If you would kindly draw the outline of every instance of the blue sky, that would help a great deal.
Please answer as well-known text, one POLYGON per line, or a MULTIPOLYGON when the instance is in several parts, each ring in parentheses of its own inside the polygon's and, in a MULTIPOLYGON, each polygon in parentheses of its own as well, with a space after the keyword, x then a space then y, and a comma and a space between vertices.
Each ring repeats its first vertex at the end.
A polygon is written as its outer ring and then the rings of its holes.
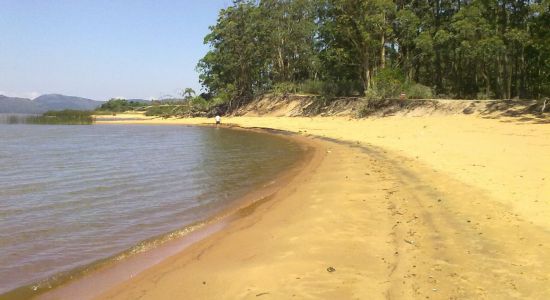
POLYGON ((195 68, 196 64, 208 49, 203 43, 203 38, 208 32, 208 26, 215 24, 219 10, 229 5, 231 0, 129 1, 87 0, 0 0, 0 94, 32 98, 44 93, 58 93, 101 100, 106 100, 112 97, 139 98, 158 98, 167 94, 173 95, 185 87, 191 87, 198 91, 200 86, 195 68))

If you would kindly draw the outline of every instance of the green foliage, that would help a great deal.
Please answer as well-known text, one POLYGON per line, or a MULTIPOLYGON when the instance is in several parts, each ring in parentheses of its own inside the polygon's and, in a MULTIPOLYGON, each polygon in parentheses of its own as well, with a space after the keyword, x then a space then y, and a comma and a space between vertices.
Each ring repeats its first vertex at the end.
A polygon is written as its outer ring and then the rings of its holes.
POLYGON ((356 96, 361 94, 362 89, 361 82, 348 80, 332 81, 322 81, 308 80, 300 83, 286 82, 277 83, 273 86, 272 90, 275 95, 300 94, 305 94, 318 95, 330 98, 332 97, 347 96, 356 96))
POLYGON ((277 95, 285 95, 298 92, 300 87, 296 84, 291 82, 281 82, 276 84, 275 84, 273 88, 273 93, 277 95))
POLYGON ((322 83, 321 88, 321 95, 327 97, 355 96, 361 95, 362 91, 362 82, 355 80, 335 80, 333 81, 326 81, 322 83))
POLYGON ((157 116, 165 118, 172 117, 177 117, 200 116, 206 114, 210 110, 215 107, 224 103, 226 103, 215 98, 210 101, 205 100, 202 96, 197 96, 189 99, 184 102, 179 102, 176 104, 171 104, 155 105, 145 108, 145 116, 157 116))
POLYGON ((188 100, 192 98, 196 95, 196 92, 191 88, 185 88, 182 93, 182 97, 183 96, 185 100, 188 100))
POLYGON ((61 111, 49 111, 40 116, 28 117, 26 120, 27 123, 36 124, 48 124, 71 125, 88 125, 93 123, 92 111, 66 110, 61 111))
POLYGON ((366 101, 375 100, 381 99, 381 96, 377 93, 375 89, 370 89, 366 91, 364 97, 366 101))
MULTIPOLYGON (((431 88, 418 83, 414 83, 407 86, 406 86, 405 90, 405 94, 408 99, 432 99, 433 97, 433 92, 431 88)), ((488 99, 490 98, 485 98, 488 99)))
POLYGON ((403 75, 400 70, 396 69, 389 68, 385 68, 378 72, 378 74, 373 78, 374 85, 374 89, 379 97, 383 99, 388 98, 398 98, 404 88, 404 83, 405 79, 403 75))
POLYGON ((104 111, 111 112, 123 112, 127 111, 134 110, 137 108, 145 106, 143 103, 133 101, 129 101, 124 99, 111 99, 103 104, 96 110, 106 112, 104 111))
POLYGON ((188 110, 185 106, 181 105, 157 105, 155 106, 151 106, 146 109, 145 114, 147 116, 159 116, 165 118, 166 118, 178 115, 184 115, 188 110))
POLYGON ((323 92, 324 82, 317 80, 307 80, 298 84, 298 92, 300 93, 317 95, 321 95, 323 92))
POLYGON ((197 67, 201 82, 217 101, 234 108, 244 103, 257 94, 271 91, 276 94, 305 93, 327 97, 364 95, 368 98, 397 98, 402 91, 410 98, 430 98, 434 95, 463 98, 541 98, 550 94, 550 2, 546 0, 525 1, 445 0, 438 1, 342 0, 239 0, 220 12, 217 22, 204 39, 211 49, 200 61, 197 67))
POLYGON ((188 100, 191 101, 191 106, 193 109, 203 111, 208 109, 209 107, 209 102, 208 102, 203 98, 199 96, 197 96, 192 99, 188 100))

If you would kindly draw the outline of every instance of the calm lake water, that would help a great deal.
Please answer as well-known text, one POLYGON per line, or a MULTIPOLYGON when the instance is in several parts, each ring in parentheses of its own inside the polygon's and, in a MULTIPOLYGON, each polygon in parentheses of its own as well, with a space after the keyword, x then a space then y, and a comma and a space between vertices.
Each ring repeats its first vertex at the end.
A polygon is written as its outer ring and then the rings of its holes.
POLYGON ((46 279, 60 272, 83 266, 132 248, 141 241, 183 228, 187 225, 206 219, 246 192, 267 181, 299 159, 301 152, 300 147, 289 140, 265 134, 224 129, 176 126, 104 125, 79 126, 17 125, 0 125, 0 295, 14 288, 46 279))

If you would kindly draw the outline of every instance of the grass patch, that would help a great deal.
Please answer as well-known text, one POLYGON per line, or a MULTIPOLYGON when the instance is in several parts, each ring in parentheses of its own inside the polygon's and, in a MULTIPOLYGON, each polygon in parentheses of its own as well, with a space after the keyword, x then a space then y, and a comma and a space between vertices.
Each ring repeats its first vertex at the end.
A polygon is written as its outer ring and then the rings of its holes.
POLYGON ((33 116, 26 118, 25 122, 31 124, 48 124, 71 125, 89 125, 93 123, 93 119, 92 114, 94 113, 90 111, 68 110, 61 111, 49 111, 40 116, 33 116))

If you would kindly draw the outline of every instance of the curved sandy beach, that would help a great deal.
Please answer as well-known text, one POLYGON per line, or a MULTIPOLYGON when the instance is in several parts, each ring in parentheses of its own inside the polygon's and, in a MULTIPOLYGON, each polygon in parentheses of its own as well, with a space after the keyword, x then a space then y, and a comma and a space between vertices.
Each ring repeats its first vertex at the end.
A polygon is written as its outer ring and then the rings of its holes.
MULTIPOLYGON (((485 119, 478 116, 428 116, 424 117, 392 117, 357 120, 333 117, 297 118, 277 117, 246 117, 224 118, 223 122, 246 127, 262 127, 280 129, 308 135, 318 144, 314 160, 272 199, 228 227, 108 291, 99 298, 106 299, 267 299, 379 299, 426 299, 504 299, 513 298, 548 299, 550 293, 550 125, 534 124, 511 119, 485 119), (317 137, 333 138, 337 142, 321 140, 317 137)), ((110 121, 105 123, 178 124, 205 124, 213 120, 195 119, 161 119, 110 121)))

